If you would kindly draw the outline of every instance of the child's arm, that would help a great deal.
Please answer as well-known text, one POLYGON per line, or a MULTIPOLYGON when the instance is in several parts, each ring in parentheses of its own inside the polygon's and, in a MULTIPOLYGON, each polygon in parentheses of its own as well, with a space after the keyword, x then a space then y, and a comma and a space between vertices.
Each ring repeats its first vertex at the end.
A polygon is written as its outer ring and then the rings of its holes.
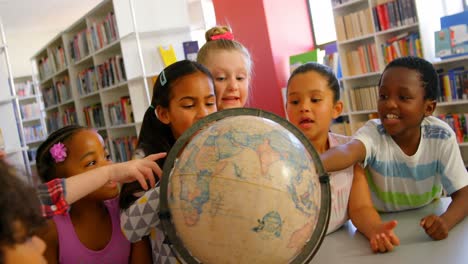
POLYGON ((53 220, 48 220, 47 225, 42 228, 38 230, 37 235, 45 242, 46 246, 45 253, 44 251, 44 256, 49 264, 54 264, 58 263, 59 251, 58 235, 55 223, 53 220))
POLYGON ((369 240, 371 248, 374 252, 383 252, 392 251, 394 247, 399 245, 399 240, 393 231, 397 224, 395 220, 383 223, 379 215, 373 206, 366 178, 365 177, 364 171, 360 165, 355 164, 354 169, 354 174, 352 186, 348 204, 348 212, 351 220, 358 230, 366 236, 369 240))
POLYGON ((129 264, 144 264, 148 263, 148 264, 152 263, 152 254, 151 245, 148 236, 137 242, 133 243, 132 242, 129 264))
POLYGON ((354 139, 348 142, 348 143, 331 148, 325 152, 320 155, 325 171, 330 172, 342 170, 353 165, 355 163, 364 161, 366 154, 366 149, 363 143, 358 140, 354 139))
POLYGON ((461 189, 451 194, 452 201, 447 209, 445 213, 440 216, 434 215, 430 215, 425 217, 421 220, 420 225, 424 228, 426 233, 432 238, 436 240, 440 240, 444 239, 448 236, 448 232, 457 224, 465 218, 468 214, 468 186, 466 186, 461 189))
POLYGON ((141 240, 143 236, 144 237, 150 234, 151 228, 156 227, 159 223, 159 219, 158 215, 159 209, 159 187, 157 187, 145 192, 144 195, 134 202, 129 208, 122 210, 120 216, 121 230, 124 235, 130 242, 134 243, 141 240), (145 218, 145 223, 149 223, 143 227, 139 226, 137 229, 132 223, 129 218, 139 218, 145 218), (143 208, 147 208, 145 207, 152 208, 150 213, 146 209, 143 215, 143 208))
POLYGON ((160 176, 162 171, 154 161, 159 159, 165 157, 166 153, 152 154, 143 159, 129 161, 127 162, 114 164, 102 167, 64 179, 55 179, 49 182, 39 185, 37 189, 39 198, 41 202, 42 215, 45 217, 52 217, 52 216, 66 213, 69 209, 69 205, 101 187, 109 181, 114 181, 122 183, 130 182, 138 180, 144 190, 148 189, 147 178, 151 187, 155 185, 155 180, 153 176, 153 172, 160 176))
POLYGON ((118 163, 98 168, 67 179, 65 180, 67 188, 66 201, 70 204, 78 200, 101 187, 110 181, 125 183, 132 182, 136 180, 140 183, 144 190, 148 190, 148 185, 146 180, 150 180, 150 186, 153 187, 155 183, 153 172, 159 176, 160 176, 162 172, 158 165, 153 161, 155 161, 166 156, 166 153, 160 153, 156 154, 150 155, 143 159, 133 160, 122 163, 118 163), (101 177, 96 177, 98 175, 101 177))

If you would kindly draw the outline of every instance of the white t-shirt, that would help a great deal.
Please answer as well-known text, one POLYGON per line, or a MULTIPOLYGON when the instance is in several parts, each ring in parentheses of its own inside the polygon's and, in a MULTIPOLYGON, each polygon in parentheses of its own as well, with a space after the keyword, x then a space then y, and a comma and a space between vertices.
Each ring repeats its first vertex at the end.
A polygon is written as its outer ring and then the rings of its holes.
POLYGON ((404 210, 421 207, 428 204, 434 199, 440 197, 443 187, 449 195, 468 185, 468 173, 464 165, 456 139, 455 133, 444 121, 430 115, 421 122, 421 139, 416 153, 411 156, 406 155, 386 132, 379 119, 369 120, 353 137, 364 143, 366 150, 366 156, 364 164, 367 168, 368 180, 374 205, 379 211, 387 212, 404 210))
MULTIPOLYGON (((353 179, 354 171, 354 166, 351 166, 343 170, 330 173, 331 202, 331 208, 330 219, 327 231, 327 235, 328 234, 336 230, 340 227, 349 219, 348 212, 348 203, 353 179)), ((330 148, 346 143, 351 140, 351 137, 330 133, 329 134, 329 142, 330 148)))

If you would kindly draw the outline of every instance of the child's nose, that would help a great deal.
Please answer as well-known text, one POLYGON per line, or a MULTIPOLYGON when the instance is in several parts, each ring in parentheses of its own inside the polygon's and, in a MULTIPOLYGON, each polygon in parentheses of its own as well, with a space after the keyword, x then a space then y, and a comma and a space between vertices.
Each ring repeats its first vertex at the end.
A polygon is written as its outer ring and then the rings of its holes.
POLYGON ((228 90, 237 90, 238 88, 238 84, 239 86, 237 79, 234 77, 233 77, 229 79, 228 86, 228 90))

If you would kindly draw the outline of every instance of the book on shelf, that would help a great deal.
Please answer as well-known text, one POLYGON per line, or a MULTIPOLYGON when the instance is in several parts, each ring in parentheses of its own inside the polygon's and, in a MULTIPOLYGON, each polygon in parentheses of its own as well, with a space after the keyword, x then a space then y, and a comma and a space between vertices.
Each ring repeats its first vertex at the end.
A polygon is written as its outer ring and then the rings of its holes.
POLYGON ((97 104, 96 104, 84 107, 83 110, 85 118, 86 125, 89 127, 98 128, 105 127, 104 115, 103 114, 102 107, 100 103, 99 103, 97 104))
POLYGON ((115 18, 114 12, 110 11, 101 22, 93 22, 91 26, 89 35, 91 39, 92 47, 91 51, 96 51, 117 40, 118 39, 117 24, 115 18))
POLYGON ((377 109, 378 91, 378 86, 370 86, 366 87, 356 87, 349 90, 350 106, 350 110, 354 111, 372 110, 377 109))
POLYGON ((448 113, 446 114, 441 114, 437 116, 437 117, 445 122, 452 128, 455 133, 457 140, 458 143, 468 142, 468 113, 448 113))
POLYGON ((375 5, 372 9, 372 13, 374 17, 375 31, 382 31, 402 26, 414 24, 418 21, 416 9, 414 0, 378 0, 375 5))
POLYGON ((468 71, 463 67, 458 67, 445 71, 442 69, 438 69, 437 71, 439 75, 439 95, 438 102, 450 102, 458 100, 468 100, 468 71))
POLYGON ((318 53, 319 51, 320 50, 317 49, 303 53, 289 56, 289 60, 290 72, 291 73, 298 67, 308 62, 317 62, 318 60, 318 53))
POLYGON ((389 63, 393 60, 400 57, 407 56, 412 56, 423 57, 420 37, 418 33, 410 33, 406 32, 390 38, 386 42, 381 45, 382 56, 384 59, 385 65, 389 63))
POLYGON ((177 57, 174 49, 172 45, 167 45, 169 46, 160 46, 158 47, 159 53, 163 61, 165 67, 166 67, 177 61, 177 57))
POLYGON ((90 67, 85 69, 84 69, 77 74, 76 82, 79 94, 82 96, 96 91, 99 89, 98 84, 97 78, 94 65, 90 67))
POLYGON ((361 10, 347 14, 343 16, 335 16, 335 21, 337 37, 337 41, 342 41, 367 35, 372 34, 374 31, 372 27, 372 20, 371 13, 368 8, 366 8, 361 10))
POLYGON ((365 44, 359 45, 356 49, 347 51, 345 54, 346 58, 348 73, 349 76, 358 75, 373 72, 379 71, 379 65, 377 59, 376 49, 374 43, 365 44))
POLYGON ((128 137, 124 137, 113 139, 112 142, 114 149, 114 157, 115 161, 120 162, 122 162, 130 160, 136 148, 137 142, 137 137, 135 136, 126 136, 128 137))
POLYGON ((35 95, 34 86, 32 82, 33 81, 28 80, 28 81, 17 83, 15 83, 16 94, 20 97, 23 97, 35 95))
POLYGON ((185 59, 189 60, 196 61, 197 57, 197 54, 199 50, 198 41, 187 41, 182 43, 183 48, 184 52, 185 59))

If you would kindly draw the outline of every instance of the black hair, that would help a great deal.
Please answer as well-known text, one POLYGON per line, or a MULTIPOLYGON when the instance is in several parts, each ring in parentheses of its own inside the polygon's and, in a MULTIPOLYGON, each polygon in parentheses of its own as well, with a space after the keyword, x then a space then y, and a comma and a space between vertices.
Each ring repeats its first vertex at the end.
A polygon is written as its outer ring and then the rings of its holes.
POLYGON ((425 92, 424 99, 435 100, 438 98, 439 92, 438 85, 439 87, 439 81, 437 73, 432 64, 426 60, 422 58, 411 56, 397 58, 390 62, 385 68, 379 80, 379 87, 380 87, 383 74, 388 69, 396 67, 401 67, 409 69, 416 70, 420 74, 420 78, 425 92))
MULTIPOLYGON (((212 75, 206 67, 199 63, 188 60, 183 60, 174 63, 164 69, 158 77, 153 88, 153 94, 150 107, 146 110, 138 139, 137 148, 143 152, 145 156, 152 154, 164 152, 169 152, 176 140, 169 125, 162 123, 155 114, 155 110, 158 106, 168 108, 172 94, 172 88, 179 78, 198 72, 205 74, 214 85, 212 75)), ((121 209, 127 209, 137 198, 132 194, 143 190, 137 181, 132 183, 123 184, 120 196, 120 205, 121 209)), ((156 161, 160 168, 163 168, 165 158, 156 161)))
POLYGON ((287 87, 289 87, 290 83, 294 76, 312 71, 316 72, 323 76, 323 77, 327 79, 328 86, 332 91, 334 96, 333 101, 336 103, 340 98, 340 86, 338 80, 336 76, 331 68, 325 65, 315 62, 309 62, 300 66, 294 70, 288 80, 287 87))
POLYGON ((0 160, 0 243, 0 263, 4 263, 4 247, 14 247, 14 244, 23 243, 39 229, 45 225, 45 219, 41 216, 40 203, 33 188, 17 176, 14 169, 4 161, 0 160), (20 235, 17 233, 19 228, 25 232, 20 235))
POLYGON ((77 125, 68 125, 57 130, 50 134, 44 142, 40 144, 37 150, 36 163, 38 174, 40 178, 43 182, 47 182, 51 180, 60 177, 56 173, 55 166, 56 164, 50 153, 50 148, 55 144, 59 142, 63 143, 66 140, 79 131, 84 130, 89 128, 77 125))

